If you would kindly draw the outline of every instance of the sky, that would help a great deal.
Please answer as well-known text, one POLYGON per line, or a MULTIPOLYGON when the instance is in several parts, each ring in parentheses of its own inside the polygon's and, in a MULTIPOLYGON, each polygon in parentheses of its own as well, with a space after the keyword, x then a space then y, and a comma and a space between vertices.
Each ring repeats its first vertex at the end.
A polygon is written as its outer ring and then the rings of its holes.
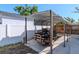
MULTIPOLYGON (((41 11, 50 10, 50 9, 56 13, 57 14, 63 17, 70 17, 76 20, 79 19, 79 14, 78 13, 74 13, 75 9, 75 7, 79 7, 79 4, 37 4, 39 13, 41 11)), ((24 6, 24 4, 0 4, 0 11, 12 12, 15 13, 14 8, 16 6, 24 6)), ((33 6, 35 4, 30 5, 30 4, 28 5, 33 6)))

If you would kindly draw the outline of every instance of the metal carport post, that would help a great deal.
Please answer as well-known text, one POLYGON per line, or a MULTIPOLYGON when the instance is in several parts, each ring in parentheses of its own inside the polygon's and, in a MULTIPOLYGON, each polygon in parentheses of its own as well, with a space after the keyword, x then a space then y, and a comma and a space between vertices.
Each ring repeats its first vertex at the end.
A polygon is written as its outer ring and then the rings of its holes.
POLYGON ((35 23, 35 18, 34 20, 35 30, 35 34, 37 29, 35 23))
POLYGON ((25 40, 24 40, 26 44, 27 42, 27 18, 25 16, 25 40))
POLYGON ((65 42, 65 38, 66 28, 66 24, 64 22, 64 48, 66 46, 65 42))
POLYGON ((53 17, 51 9, 50 12, 50 51, 52 55, 53 51, 53 46, 52 42, 53 38, 53 17))

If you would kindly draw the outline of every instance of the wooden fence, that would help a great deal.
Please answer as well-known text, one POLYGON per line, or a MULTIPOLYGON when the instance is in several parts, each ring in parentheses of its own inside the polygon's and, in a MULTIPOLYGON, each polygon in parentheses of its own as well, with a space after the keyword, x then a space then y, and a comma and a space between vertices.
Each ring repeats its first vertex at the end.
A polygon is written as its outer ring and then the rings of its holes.
MULTIPOLYGON (((65 27, 66 31, 65 32, 68 33, 75 34, 79 34, 79 25, 70 25, 66 24, 65 27)), ((53 28, 55 29, 57 33, 64 33, 64 29, 64 25, 58 25, 53 28)))

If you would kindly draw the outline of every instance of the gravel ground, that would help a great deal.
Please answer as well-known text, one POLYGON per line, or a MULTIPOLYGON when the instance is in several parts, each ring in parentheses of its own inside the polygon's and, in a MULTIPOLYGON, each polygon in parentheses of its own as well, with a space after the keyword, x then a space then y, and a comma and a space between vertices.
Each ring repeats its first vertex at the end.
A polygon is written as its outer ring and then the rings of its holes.
POLYGON ((13 44, 2 47, 0 47, 0 54, 37 54, 37 52, 30 48, 26 46, 25 46, 21 43, 16 43, 18 44, 13 44))

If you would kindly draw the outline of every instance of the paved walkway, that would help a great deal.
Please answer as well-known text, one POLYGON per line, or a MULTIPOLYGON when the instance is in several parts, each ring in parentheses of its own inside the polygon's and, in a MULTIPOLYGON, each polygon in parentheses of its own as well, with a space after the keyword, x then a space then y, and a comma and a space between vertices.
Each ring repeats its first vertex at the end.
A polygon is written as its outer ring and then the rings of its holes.
MULTIPOLYGON (((71 53, 75 54, 73 53, 79 53, 79 35, 72 35, 68 38, 70 38, 68 42, 66 40, 65 42, 66 43, 66 47, 62 46, 65 44, 63 43, 64 41, 64 36, 60 37, 58 40, 53 43, 54 44, 53 49, 53 53, 56 54, 73 54, 71 53)), ((48 46, 49 47, 43 46, 36 41, 34 40, 30 40, 30 42, 29 40, 27 44, 24 45, 26 45, 33 49, 39 53, 49 53, 50 51, 50 47, 48 46)), ((65 37, 65 39, 67 40, 67 37, 65 37)))
MULTIPOLYGON (((54 53, 57 54, 79 54, 79 35, 71 35, 69 40, 70 41, 66 42, 66 47, 61 46, 64 44, 62 43, 58 45, 60 46, 56 46, 54 50, 54 53)), ((60 42, 60 40, 57 41, 60 42)))

